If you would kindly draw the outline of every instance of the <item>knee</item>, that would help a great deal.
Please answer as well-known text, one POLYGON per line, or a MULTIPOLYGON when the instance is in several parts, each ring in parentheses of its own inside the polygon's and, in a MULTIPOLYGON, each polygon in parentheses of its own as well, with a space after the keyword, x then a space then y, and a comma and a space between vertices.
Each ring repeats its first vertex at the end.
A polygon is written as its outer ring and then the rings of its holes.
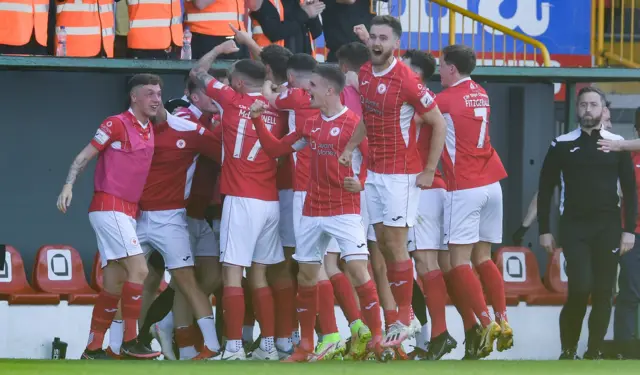
POLYGON ((127 270, 128 278, 127 276, 128 281, 139 284, 143 284, 145 280, 149 274, 149 270, 145 262, 137 262, 135 266, 127 270))
POLYGON ((302 263, 299 268, 298 277, 297 275, 299 285, 310 286, 317 284, 319 270, 320 266, 319 264, 308 264, 302 263))
POLYGON ((340 260, 336 260, 336 258, 332 256, 325 256, 324 266, 326 273, 329 278, 333 277, 333 276, 342 272, 338 266, 337 262, 340 260))
POLYGON ((576 307, 585 308, 587 307, 590 295, 589 291, 580 290, 578 291, 572 291, 568 293, 566 303, 565 305, 576 307))

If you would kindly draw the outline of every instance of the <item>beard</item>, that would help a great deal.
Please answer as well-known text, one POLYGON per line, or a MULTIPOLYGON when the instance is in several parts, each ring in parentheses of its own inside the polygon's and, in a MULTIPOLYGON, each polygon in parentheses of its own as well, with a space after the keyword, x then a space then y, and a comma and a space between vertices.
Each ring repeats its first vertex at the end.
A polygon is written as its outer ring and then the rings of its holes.
POLYGON ((589 118, 585 118, 584 116, 579 118, 579 122, 582 128, 590 129, 600 125, 602 117, 603 116, 590 116, 589 118))
POLYGON ((371 58, 372 64, 375 65, 381 65, 388 61, 391 56, 393 52, 392 50, 388 51, 384 51, 379 55, 373 54, 372 52, 371 58))

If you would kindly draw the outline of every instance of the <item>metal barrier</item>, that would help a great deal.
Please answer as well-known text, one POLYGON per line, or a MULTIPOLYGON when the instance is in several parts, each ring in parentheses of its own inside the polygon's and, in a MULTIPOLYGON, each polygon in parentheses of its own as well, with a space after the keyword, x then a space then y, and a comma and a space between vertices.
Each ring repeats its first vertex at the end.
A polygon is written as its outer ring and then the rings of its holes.
POLYGON ((458 43, 469 44, 475 48, 479 60, 477 65, 494 66, 519 66, 523 67, 540 66, 550 67, 551 63, 549 52, 544 44, 526 35, 515 31, 445 0, 430 0, 424 10, 425 0, 392 0, 388 2, 372 1, 371 11, 380 15, 388 14, 398 18, 403 22, 403 26, 406 36, 406 45, 421 50, 437 52, 447 45, 458 43), (507 43, 513 43, 513 52, 507 52, 507 43), (436 32, 434 25, 434 18, 440 19, 436 32), (448 37, 444 39, 443 30, 448 31, 448 37), (448 9, 448 16, 442 15, 448 9), (426 38, 426 45, 421 41, 426 38))
POLYGON ((592 53, 595 57, 597 66, 605 66, 615 64, 630 68, 640 68, 640 46, 637 42, 638 36, 635 27, 636 22, 635 18, 636 12, 640 12, 640 1, 632 0, 615 0, 611 1, 599 0, 592 0, 592 13, 591 24, 592 36, 596 40, 592 42, 592 53))

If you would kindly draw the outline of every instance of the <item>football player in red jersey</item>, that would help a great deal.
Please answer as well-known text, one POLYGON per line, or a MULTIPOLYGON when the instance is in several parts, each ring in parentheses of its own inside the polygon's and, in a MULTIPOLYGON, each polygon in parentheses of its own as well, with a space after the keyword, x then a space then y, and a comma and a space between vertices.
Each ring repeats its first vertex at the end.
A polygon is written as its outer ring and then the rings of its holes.
MULTIPOLYGON (((227 360, 242 360, 247 358, 242 343, 242 331, 245 309, 244 292, 242 288, 243 269, 247 267, 247 274, 252 293, 253 306, 261 328, 262 338, 260 345, 252 354, 252 359, 279 359, 274 340, 275 332, 274 299, 266 277, 267 267, 285 261, 278 229, 280 212, 276 184, 277 163, 263 151, 254 128, 249 109, 256 99, 265 100, 261 93, 266 73, 263 63, 245 59, 235 63, 230 76, 230 87, 210 76, 207 71, 218 55, 238 51, 234 41, 227 41, 213 49, 199 60, 191 75, 207 87, 206 93, 222 108, 223 115, 221 125, 223 154, 220 191, 225 197, 222 214, 220 244, 220 261, 223 265, 223 298, 225 327, 227 342, 220 359, 227 360)), ((263 118, 273 129, 274 133, 280 134, 278 112, 265 111, 263 118)))
POLYGON ((369 172, 365 188, 369 216, 375 228, 379 245, 386 256, 389 282, 398 308, 398 321, 391 325, 383 345, 389 347, 397 347, 406 339, 413 336, 420 329, 411 324, 411 305, 413 286, 413 264, 407 250, 407 238, 408 228, 414 226, 420 195, 420 187, 430 187, 433 183, 437 166, 444 144, 446 124, 435 102, 435 96, 412 70, 393 56, 393 52, 399 47, 402 28, 399 20, 390 16, 376 16, 372 21, 368 44, 372 57, 371 63, 364 65, 359 74, 360 89, 363 105, 363 120, 341 157, 341 162, 349 166, 352 151, 367 135, 369 143, 369 172), (417 143, 417 128, 414 119, 415 113, 420 116, 425 126, 432 127, 433 131, 427 160, 423 167, 417 143))
MULTIPOLYGON (((78 155, 71 166, 63 188, 57 200, 57 208, 65 214, 72 200, 72 189, 78 175, 94 157, 98 157, 94 179, 94 194, 89 210, 89 220, 96 234, 103 270, 104 289, 99 295, 93 310, 88 344, 81 359, 106 359, 119 354, 119 349, 114 354, 109 347, 106 354, 102 348, 105 334, 114 319, 120 302, 125 329, 130 333, 122 346, 122 351, 129 356, 141 358, 153 358, 160 354, 140 345, 135 338, 140 310, 142 286, 148 272, 145 258, 136 233, 136 215, 146 179, 151 167, 155 136, 149 119, 164 111, 161 100, 162 81, 159 76, 148 74, 137 74, 129 82, 130 109, 122 114, 104 119, 93 139, 78 155)), ((119 331, 121 341, 123 332, 119 331)))
MULTIPOLYGON (((301 325, 301 344, 289 360, 296 362, 322 359, 331 348, 324 345, 324 352, 319 348, 313 353, 313 334, 318 306, 318 273, 331 238, 335 238, 342 252, 341 256, 347 263, 347 271, 353 278, 364 314, 371 325, 371 331, 359 318, 351 323, 353 357, 363 357, 372 335, 378 338, 374 344, 379 344, 382 338, 379 304, 376 288, 369 275, 365 232, 360 211, 360 193, 366 174, 366 168, 357 168, 361 175, 355 175, 354 170, 339 164, 338 157, 349 141, 359 122, 359 117, 340 102, 340 95, 345 83, 344 75, 338 68, 327 66, 318 66, 309 80, 310 106, 320 109, 322 115, 308 119, 303 127, 299 127, 279 141, 268 132, 259 116, 265 105, 258 102, 252 106, 252 116, 257 118, 255 125, 266 152, 273 157, 300 150, 308 145, 311 152, 310 167, 310 177, 301 221, 296 236, 297 248, 294 257, 299 263, 300 270, 298 276, 298 315, 301 325)), ((364 148, 366 154, 366 141, 359 146, 359 153, 364 148)))
POLYGON ((499 351, 507 350, 513 345, 512 330, 507 321, 503 279, 499 270, 491 259, 491 245, 502 243, 503 208, 502 193, 500 181, 508 176, 499 157, 490 142, 489 131, 490 104, 488 95, 482 87, 469 77, 476 66, 476 55, 472 48, 461 45, 451 45, 443 49, 440 61, 441 84, 446 88, 439 94, 437 102, 447 121, 448 130, 442 164, 448 191, 446 197, 444 213, 444 241, 448 244, 452 269, 450 274, 458 300, 472 309, 482 324, 477 353, 481 357, 489 355, 493 349, 494 340, 498 339, 497 347, 499 351), (493 305, 496 321, 491 319, 483 294, 483 287, 493 305), (469 264, 471 260, 480 277, 482 286, 469 264))

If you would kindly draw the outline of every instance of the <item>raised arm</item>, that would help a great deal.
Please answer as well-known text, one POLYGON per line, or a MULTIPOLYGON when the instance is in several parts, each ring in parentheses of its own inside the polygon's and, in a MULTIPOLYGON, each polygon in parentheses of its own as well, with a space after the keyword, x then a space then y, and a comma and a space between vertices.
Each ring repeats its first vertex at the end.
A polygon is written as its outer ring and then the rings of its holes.
POLYGON ((262 147, 270 157, 275 158, 292 153, 301 149, 306 145, 306 140, 304 140, 301 133, 297 131, 292 132, 280 139, 276 138, 266 127, 261 117, 262 114, 267 107, 267 104, 259 100, 256 100, 250 109, 251 113, 251 117, 262 147))
POLYGON ((208 86, 214 79, 208 72, 219 55, 233 53, 240 51, 233 40, 229 40, 215 47, 201 58, 192 69, 190 72, 190 76, 197 81, 204 87, 208 86))

